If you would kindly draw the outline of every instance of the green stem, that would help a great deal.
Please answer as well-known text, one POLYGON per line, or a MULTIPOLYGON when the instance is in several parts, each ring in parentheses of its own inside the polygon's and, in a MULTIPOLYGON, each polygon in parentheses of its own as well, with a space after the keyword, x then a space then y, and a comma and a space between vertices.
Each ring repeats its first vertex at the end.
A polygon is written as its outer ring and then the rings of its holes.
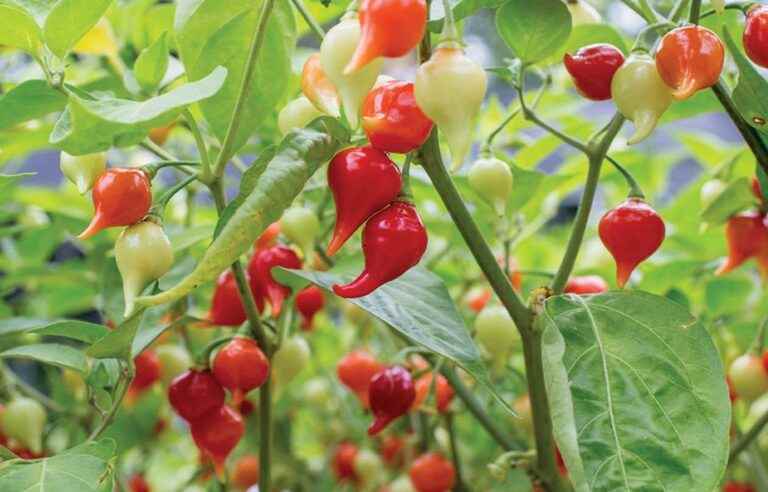
POLYGON ((201 181, 206 182, 210 181, 211 177, 211 165, 206 144, 198 126, 197 122, 189 109, 185 109, 183 114, 186 121, 187 121, 188 127, 194 138, 202 165, 200 172, 201 181))
POLYGON ((620 130, 625 120, 618 112, 613 118, 602 137, 599 141, 590 143, 588 152, 589 164, 587 179, 567 247, 561 263, 551 287, 554 294, 562 293, 565 285, 572 272, 580 249, 582 244, 586 228, 591 211, 603 161, 613 140, 620 130))
MULTIPOLYGON (((510 122, 522 111, 522 107, 515 108, 506 119, 489 134, 484 145, 484 149, 490 151, 493 141, 510 122)), ((543 96, 546 90, 551 84, 551 78, 546 78, 530 107, 531 110, 535 110, 543 96)))
POLYGON ((153 153, 162 159, 166 161, 174 161, 178 162, 179 160, 177 159, 171 154, 161 147, 150 140, 147 139, 140 144, 140 145, 146 149, 153 153))
POLYGON ((413 196, 410 184, 410 175, 411 165, 413 157, 413 153, 408 153, 406 155, 401 174, 402 174, 402 179, 403 181, 401 190, 401 194, 409 199, 413 199, 413 196))
POLYGON ((763 170, 768 174, 768 148, 763 140, 757 130, 750 126, 742 116, 731 97, 727 88, 722 80, 711 88, 729 116, 732 120, 745 141, 753 153, 758 163, 763 170))
POLYGON ((163 211, 168 202, 172 199, 174 195, 189 185, 197 179, 197 176, 189 176, 164 192, 159 198, 155 199, 152 208, 152 212, 160 216, 162 216, 163 211))
POLYGON ((698 24, 700 19, 701 13, 701 0, 692 0, 690 11, 689 20, 690 24, 698 24))
POLYGON ((233 154, 232 150, 234 146, 241 123, 242 113, 251 92, 253 79, 260 50, 264 42, 268 21, 276 0, 265 0, 257 22, 256 30, 251 44, 243 76, 231 119, 214 169, 214 178, 219 179, 223 176, 226 165, 233 154))
POLYGON ((456 475, 456 484, 454 488, 454 492, 466 492, 468 489, 465 483, 463 473, 462 465, 459 453, 455 427, 454 424, 454 417, 453 413, 449 412, 445 414, 445 424, 448 432, 452 459, 456 475))
POLYGON ((0 362, 0 372, 7 381, 8 384, 16 387, 22 393, 23 393, 29 397, 38 401, 47 408, 52 411, 58 413, 66 413, 68 410, 64 408, 56 402, 27 383, 19 377, 9 368, 4 363, 0 362))
POLYGON ((729 464, 734 463, 739 454, 749 447, 749 446, 758 436, 768 424, 768 410, 747 430, 747 432, 740 436, 736 442, 731 447, 729 455, 729 464))
POLYGON ((272 437, 272 400, 271 393, 272 377, 271 372, 269 377, 265 383, 259 388, 259 415, 260 449, 260 467, 259 490, 271 491, 271 459, 272 437))
POLYGON ((680 20, 688 7, 690 0, 679 0, 674 6, 670 12, 668 17, 671 22, 676 22, 680 20))
POLYGON ((317 36, 322 43, 323 38, 324 40, 325 33, 321 26, 314 18, 303 3, 302 0, 291 0, 293 4, 296 9, 300 14, 307 24, 313 31, 317 36))
POLYGON ((615 159, 608 155, 604 156, 624 178, 627 184, 630 189, 628 196, 631 198, 637 198, 644 199, 645 197, 644 193, 635 179, 625 168, 618 163, 615 159))
POLYGON ((453 11, 451 6, 449 0, 443 0, 444 16, 444 27, 439 39, 438 44, 449 42, 460 42, 461 38, 458 31, 454 17, 453 11))
POLYGON ((94 441, 104 432, 114 419, 133 380, 135 373, 133 362, 129 360, 123 362, 124 365, 122 369, 121 376, 117 384, 117 390, 111 408, 100 424, 93 431, 87 440, 94 441))

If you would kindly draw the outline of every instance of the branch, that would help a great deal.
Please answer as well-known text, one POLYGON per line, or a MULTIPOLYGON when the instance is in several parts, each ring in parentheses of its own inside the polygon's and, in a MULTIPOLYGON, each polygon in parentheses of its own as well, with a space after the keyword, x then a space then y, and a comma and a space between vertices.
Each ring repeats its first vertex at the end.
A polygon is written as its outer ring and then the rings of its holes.
POLYGON ((758 163, 763 170, 768 174, 768 148, 763 140, 757 130, 748 124, 736 107, 734 102, 730 95, 726 86, 722 80, 711 88, 735 125, 754 155, 758 163))
POLYGON ((294 6, 308 25, 314 32, 321 42, 324 39, 325 33, 323 29, 318 22, 314 18, 303 3, 302 0, 291 0, 294 6))
POLYGON ((768 411, 766 411, 753 425, 746 433, 739 437, 735 444, 732 445, 729 455, 729 464, 732 464, 736 459, 740 453, 747 449, 752 442, 762 431, 768 423, 768 411))

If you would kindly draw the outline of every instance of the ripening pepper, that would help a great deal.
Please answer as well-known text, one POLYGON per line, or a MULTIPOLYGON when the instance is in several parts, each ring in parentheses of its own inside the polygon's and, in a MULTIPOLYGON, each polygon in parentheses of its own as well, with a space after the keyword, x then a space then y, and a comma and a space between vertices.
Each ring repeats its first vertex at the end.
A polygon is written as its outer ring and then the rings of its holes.
POLYGON ((278 127, 282 135, 286 135, 290 130, 303 128, 314 119, 324 114, 319 110, 304 96, 300 96, 286 104, 278 115, 278 127))
POLYGON ((598 275, 588 275, 586 276, 575 276, 570 278, 565 285, 564 292, 578 295, 599 294, 608 290, 608 286, 604 279, 598 275))
POLYGON ((414 94, 419 107, 437 126, 445 135, 451 154, 453 170, 460 168, 471 147, 474 123, 485 95, 487 86, 487 77, 485 72, 480 66, 465 55, 463 49, 455 43, 449 42, 440 45, 435 49, 430 59, 419 67, 416 77, 414 94))
POLYGON ((70 155, 65 152, 61 152, 60 157, 60 168, 64 176, 77 187, 79 193, 83 194, 90 190, 99 177, 106 171, 106 153, 96 153, 87 155, 77 156, 70 155))
POLYGON ((216 473, 219 478, 223 478, 225 473, 224 464, 226 459, 239 442, 245 431, 245 426, 242 418, 237 412, 226 405, 222 405, 216 409, 191 422, 190 428, 193 439, 199 450, 213 462, 216 473))
POLYGON ((764 68, 768 68, 768 5, 760 5, 756 4, 749 9, 747 14, 744 33, 742 40, 746 53, 752 62, 764 68))
POLYGON ((761 271, 764 277, 768 277, 768 227, 765 222, 765 218, 759 212, 746 212, 733 216, 728 221, 725 229, 728 248, 728 259, 716 270, 715 275, 723 275, 737 268, 750 258, 756 258, 761 271))
POLYGON ((238 405, 242 401, 245 394, 263 385, 268 378, 270 369, 269 361, 257 343, 252 339, 241 337, 236 337, 220 348, 213 359, 212 370, 214 376, 219 384, 232 392, 234 405, 238 405))
POLYGON ((178 415, 189 422, 196 421, 206 414, 217 409, 225 403, 225 391, 210 371, 200 371, 192 369, 185 372, 173 380, 168 389, 169 402, 178 415))
POLYGON ((432 452, 419 456, 412 464, 409 470, 409 475, 413 486, 416 492, 448 492, 453 489, 455 482, 455 468, 451 462, 438 453, 432 452))
POLYGON ((361 29, 356 15, 348 14, 335 26, 328 31, 321 45, 320 52, 320 59, 323 70, 338 92, 345 115, 352 128, 358 128, 360 108, 364 99, 375 83, 383 62, 379 59, 374 60, 356 72, 349 74, 345 73, 345 68, 351 59, 361 37, 361 29))
POLYGON ((579 93, 588 99, 598 101, 611 99, 611 83, 616 72, 624 62, 624 55, 618 48, 609 44, 595 44, 580 48, 573 55, 566 53, 564 57, 564 65, 571 77, 579 93))
POLYGON ((152 202, 151 185, 148 175, 142 170, 127 168, 112 168, 103 173, 97 180, 93 187, 92 198, 95 208, 95 213, 89 225, 77 238, 84 239, 89 238, 105 228, 119 226, 127 226, 139 222, 149 211, 152 202))
POLYGON ((368 390, 370 407, 374 417, 374 421, 368 429, 368 434, 372 436, 378 434, 391 422, 409 411, 416 396, 414 384, 410 372, 399 366, 393 366, 376 373, 371 379, 368 390))
POLYGON ((279 384, 287 384, 301 372, 308 365, 311 355, 311 351, 309 345, 304 338, 297 336, 293 336, 283 342, 279 349, 274 354, 272 360, 272 368, 275 381, 279 384))
POLYGON ((427 19, 427 5, 425 0, 363 0, 358 13, 362 35, 352 58, 344 70, 346 74, 354 73, 378 57, 399 57, 405 55, 419 44, 425 32, 427 19))
POLYGON ((468 181, 473 190, 479 194, 482 198, 495 207, 498 214, 503 215, 508 200, 511 195, 514 177, 509 165, 503 161, 492 156, 482 156, 473 163, 468 172, 468 181))
POLYGON ((636 144, 648 137, 653 131, 661 117, 668 108, 673 100, 670 90, 661 78, 657 70, 655 62, 646 52, 634 52, 617 71, 614 76, 611 87, 612 98, 620 112, 635 124, 635 133, 626 143, 631 144, 636 144))
POLYGON ((663 80, 671 89, 672 96, 676 99, 681 100, 687 99, 700 90, 711 87, 718 82, 724 65, 725 55, 725 50, 720 38, 712 31, 701 26, 691 25, 677 28, 666 34, 661 40, 656 55, 656 64, 658 72, 663 80))
MULTIPOLYGON (((218 326, 239 326, 245 321, 247 317, 234 275, 230 269, 228 269, 220 274, 217 280, 207 319, 212 324, 218 326)), ((254 289, 249 275, 247 274, 256 305, 260 313, 264 310, 264 299, 260 291, 254 289)))
POLYGON ((150 282, 157 280, 170 270, 173 264, 173 251, 170 243, 162 227, 154 222, 148 220, 124 229, 115 244, 115 256, 118 268, 122 277, 126 316, 133 312, 134 300, 150 282))
POLYGON ((330 116, 336 117, 340 117, 340 106, 339 95, 336 88, 330 80, 323 69, 320 59, 320 53, 314 53, 308 57, 302 69, 301 84, 302 91, 304 95, 317 109, 330 116))
POLYGON ((359 479, 354 466, 359 450, 354 444, 347 442, 343 442, 336 448, 332 462, 332 468, 336 477, 339 482, 357 482, 359 479))
POLYGON ((285 211, 280 221, 282 233, 291 241, 300 247, 306 258, 312 251, 314 246, 314 242, 320 231, 320 223, 315 213, 307 208, 299 206, 294 206, 285 211))
POLYGON ((577 26, 587 24, 602 23, 602 17, 598 11, 591 5, 584 0, 566 0, 566 5, 572 17, 572 25, 577 26))
POLYGON ((248 266, 248 272, 250 276, 252 290, 255 296, 263 297, 270 303, 272 316, 276 318, 280 314, 284 300, 290 295, 290 288, 277 282, 272 275, 272 268, 279 266, 292 269, 301 268, 301 261, 293 250, 284 246, 273 246, 273 247, 255 252, 248 266))
POLYGON ((396 201, 370 218, 366 224, 362 236, 362 247, 365 260, 364 269, 356 279, 345 285, 336 284, 332 287, 335 294, 347 298, 361 297, 369 294, 382 285, 399 277, 418 263, 426 250, 428 239, 426 231, 413 205, 402 201, 396 201))
POLYGON ((301 316, 302 320, 301 328, 305 331, 311 331, 313 327, 313 321, 314 317, 319 311, 323 309, 325 302, 323 291, 317 286, 311 285, 297 293, 295 300, 295 305, 301 316))
POLYGON ((16 440, 34 454, 40 454, 43 450, 42 437, 47 418, 47 414, 44 407, 34 399, 25 397, 16 397, 4 407, 0 420, 2 431, 5 436, 16 440))
POLYGON ((364 102, 362 112, 362 126, 372 146, 384 152, 405 153, 411 152, 419 147, 426 141, 433 127, 433 123, 421 110, 416 103, 414 95, 414 83, 393 80, 385 82, 372 90, 367 96, 364 102))
POLYGON ((356 350, 344 356, 337 364, 337 375, 341 383, 357 395, 364 407, 368 408, 369 402, 369 391, 372 378, 383 369, 382 364, 375 359, 370 353, 364 350, 356 350))

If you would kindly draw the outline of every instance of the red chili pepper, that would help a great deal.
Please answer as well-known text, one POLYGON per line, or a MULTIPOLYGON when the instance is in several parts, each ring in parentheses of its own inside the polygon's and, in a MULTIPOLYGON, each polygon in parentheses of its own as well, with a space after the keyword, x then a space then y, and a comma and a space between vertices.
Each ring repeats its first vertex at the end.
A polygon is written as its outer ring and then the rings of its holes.
POLYGON ((341 359, 337 365, 337 375, 342 384, 343 384, 358 396, 364 407, 368 408, 369 395, 369 391, 371 380, 378 372, 382 370, 382 365, 369 353, 363 350, 357 350, 351 352, 341 359))
POLYGON ((588 99, 598 101, 611 99, 611 85, 614 75, 624 62, 624 55, 618 48, 609 44, 594 44, 580 48, 574 55, 566 53, 563 60, 566 69, 571 76, 579 93, 588 99))
POLYGON ((381 57, 399 57, 405 55, 419 44, 424 34, 427 20, 427 6, 425 0, 363 0, 359 10, 359 17, 361 29, 361 39, 352 58, 346 67, 344 73, 350 74, 358 70, 376 58, 381 57))
POLYGON ((260 475, 260 464, 259 457, 255 455, 249 454, 239 458, 235 464, 231 481, 238 489, 246 491, 251 487, 258 484, 260 475))
POLYGON ((666 34, 661 41, 656 56, 656 64, 659 74, 664 81, 672 90, 672 96, 679 100, 687 99, 699 90, 710 87, 718 82, 724 65, 725 49, 720 39, 712 30, 696 25, 690 25, 677 28, 666 34))
POLYGON ((358 482, 358 477, 355 468, 355 462, 358 452, 358 448, 354 444, 347 442, 343 442, 335 449, 332 465, 333 470, 336 477, 339 482, 358 482))
POLYGON ((426 141, 433 127, 433 123, 421 110, 416 103, 414 95, 414 83, 399 81, 390 81, 371 90, 364 102, 362 110, 362 126, 372 146, 384 152, 407 153, 418 148, 426 141))
POLYGON ((469 309, 476 313, 480 313, 492 297, 492 293, 489 288, 477 287, 468 292, 464 299, 469 309))
POLYGON ((213 375, 219 384, 232 392, 234 405, 239 405, 242 401, 244 395, 252 390, 261 386, 267 379, 269 375, 270 365, 269 361, 256 342, 250 339, 241 337, 235 337, 218 351, 214 359, 212 367, 213 375))
POLYGON ((94 184, 92 195, 95 211, 93 218, 87 228, 77 236, 80 240, 89 238, 105 228, 131 225, 140 221, 149 211, 152 202, 151 185, 149 178, 142 169, 112 168, 103 173, 94 184))
POLYGON ((592 294, 598 294, 608 290, 608 285, 602 277, 595 275, 588 276, 576 276, 569 279, 563 292, 581 295, 592 294))
POLYGON ((604 215, 599 224, 599 234, 602 241, 614 258, 617 265, 617 285, 623 288, 636 266, 649 257, 659 248, 665 238, 665 224, 659 215, 644 201, 638 198, 630 198, 604 215))
POLYGON ((160 361, 156 353, 152 349, 148 349, 141 353, 134 359, 135 369, 135 375, 130 386, 130 390, 136 394, 140 394, 149 388, 160 379, 161 373, 160 361))
POLYGON ((369 397, 370 407, 375 418, 368 430, 368 434, 372 436, 378 434, 391 422, 409 411, 416 396, 414 385, 410 372, 399 366, 393 366, 377 373, 372 377, 369 387, 369 397))
MULTIPOLYGON (((237 285, 236 280, 231 270, 228 269, 220 275, 217 281, 210 307, 208 318, 211 324, 218 326, 240 326, 247 318, 237 285)), ((264 308, 264 301, 263 296, 259 295, 253 288, 252 282, 250 282, 255 301, 258 309, 261 313, 264 308)))
POLYGON ((737 268, 750 258, 756 258, 764 274, 768 273, 765 262, 768 251, 768 228, 765 223, 765 219, 759 212, 747 212, 731 217, 728 222, 725 231, 729 250, 728 257, 724 264, 719 267, 715 273, 717 275, 723 275, 737 268))
POLYGON ((731 481, 724 484, 723 488, 723 492, 756 492, 756 489, 750 483, 746 482, 741 482, 731 481))
POLYGON ((228 406, 222 405, 216 409, 191 422, 190 428, 194 442, 203 454, 207 455, 213 463, 216 473, 219 477, 224 477, 224 462, 233 449, 237 446, 245 431, 245 427, 242 417, 235 411, 228 406))
POLYGON ((344 298, 354 298, 368 295, 380 286, 397 278, 418 263, 426 250, 428 239, 426 231, 413 205, 405 202, 396 201, 369 219, 363 231, 362 247, 365 258, 365 267, 361 274, 351 283, 344 285, 333 285, 333 292, 344 298))
POLYGON ((293 250, 284 246, 275 246, 270 248, 256 251, 253 256, 248 266, 251 282, 251 288, 255 297, 264 297, 271 304, 271 313, 274 318, 280 315, 283 302, 290 294, 291 289, 275 281, 271 269, 278 266, 294 269, 302 268, 301 260, 293 250))
POLYGON ((336 221, 332 237, 327 249, 328 256, 335 254, 352 234, 373 214, 384 207, 399 195, 402 185, 400 171, 385 153, 370 146, 349 148, 337 153, 328 166, 328 185, 331 189, 336 207, 336 221))
MULTIPOLYGON (((442 413, 447 410, 454 397, 455 392, 443 375, 438 374, 435 384, 435 392, 438 411, 442 413)), ((419 408, 424 403, 428 396, 432 385, 432 374, 428 373, 420 377, 415 383, 416 397, 412 406, 414 410, 419 408)))
POLYGON ((768 6, 764 5, 754 5, 748 12, 746 19, 745 28, 743 36, 743 44, 747 55, 754 63, 764 68, 768 68, 768 6))
POLYGON ((320 59, 320 53, 313 53, 306 61, 303 67, 301 81, 302 92, 307 98, 317 109, 331 116, 340 117, 340 107, 339 96, 336 88, 328 78, 322 67, 320 59))
POLYGON ((417 492, 447 492, 452 489, 455 483, 455 470, 453 464, 438 453, 427 453, 418 457, 411 466, 409 473, 412 485, 417 492))
POLYGON ((224 390, 210 371, 203 371, 189 370, 177 377, 169 386, 168 395, 170 404, 179 415, 189 422, 194 421, 215 410, 224 404, 225 398, 224 390))
POLYGON ((130 477, 128 483, 128 487, 131 492, 151 492, 151 488, 147 482, 141 474, 135 474, 130 477))
POLYGON ((312 285, 299 292, 296 296, 295 305, 302 318, 302 324, 301 326, 304 331, 311 331, 313 327, 313 320, 316 313, 323 309, 325 302, 324 294, 321 289, 316 286, 312 285))
POLYGON ((379 450, 383 461, 388 465, 394 467, 398 467, 402 465, 404 458, 404 450, 406 443, 405 439, 403 437, 396 435, 390 435, 385 437, 381 443, 379 450))
POLYGON ((281 231, 281 225, 279 221, 276 221, 268 226, 265 230, 257 240, 255 246, 257 250, 261 249, 265 249, 275 245, 277 242, 277 238, 281 231))

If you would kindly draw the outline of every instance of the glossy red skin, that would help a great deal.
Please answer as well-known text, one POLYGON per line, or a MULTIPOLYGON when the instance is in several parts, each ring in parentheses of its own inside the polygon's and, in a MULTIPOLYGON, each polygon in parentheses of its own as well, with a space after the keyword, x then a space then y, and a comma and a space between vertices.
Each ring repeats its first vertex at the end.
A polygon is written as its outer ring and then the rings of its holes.
POLYGON ((361 39, 353 56, 345 70, 350 74, 379 56, 391 57, 399 57, 405 55, 418 45, 424 35, 427 19, 427 6, 425 0, 363 0, 358 11, 361 30, 361 39))
POLYGON ((281 231, 281 226, 279 220, 269 225, 257 240, 255 246, 256 250, 265 249, 274 246, 277 242, 277 238, 281 231))
POLYGON ((322 310, 325 304, 325 297, 322 290, 319 287, 312 285, 300 291, 296 296, 295 301, 295 305, 302 318, 302 322, 301 326, 304 331, 311 331, 313 327, 312 323, 315 315, 322 310))
POLYGON ((336 477, 339 482, 351 481, 352 482, 358 482, 358 477, 355 468, 355 462, 358 452, 358 447, 351 443, 343 442, 335 450, 332 462, 332 468, 336 477))
POLYGON ((710 87, 718 82, 724 65, 725 55, 725 49, 723 43, 713 31, 700 26, 689 25, 676 28, 665 35, 660 42, 656 55, 656 64, 659 74, 666 84, 672 89, 671 93, 675 98, 680 100, 687 99, 699 90, 710 87))
POLYGON ((179 415, 189 422, 202 418, 206 414, 213 411, 224 404, 225 398, 224 390, 210 371, 202 371, 190 370, 175 378, 169 387, 168 394, 170 404, 179 415))
POLYGON ((595 275, 589 276, 576 276, 569 279, 563 292, 581 295, 596 294, 608 291, 608 285, 602 277, 595 275))
POLYGON ((128 487, 131 492, 151 492, 151 488, 142 475, 138 474, 134 474, 128 481, 128 487))
POLYGON ((729 219, 725 229, 729 252, 725 263, 718 268, 715 275, 723 275, 737 268, 750 258, 756 258, 763 274, 768 273, 768 266, 765 262, 768 258, 768 228, 762 215, 756 212, 747 212, 733 216, 729 219))
POLYGON ((629 198, 624 202, 608 212, 603 216, 599 224, 599 235, 603 243, 615 259, 617 266, 617 283, 619 287, 623 287, 637 265, 652 255, 661 245, 665 236, 665 224, 659 215, 643 200, 635 198, 629 198))
POLYGON ((745 29, 743 36, 743 43, 746 53, 752 62, 764 68, 768 68, 768 6, 763 5, 756 6, 749 10, 746 18, 745 29))
POLYGON ((362 247, 365 260, 365 267, 359 276, 349 284, 343 285, 336 284, 332 287, 335 294, 341 297, 354 298, 368 295, 382 285, 399 277, 419 262, 427 248, 428 238, 425 228, 413 205, 398 200, 373 216, 367 222, 362 234, 362 247))
POLYGON ((756 490, 751 484, 746 482, 741 482, 731 481, 724 484, 723 488, 723 492, 756 492, 756 490))
POLYGON ((255 252, 248 266, 248 271, 251 281, 251 289, 255 297, 263 297, 270 303, 272 316, 276 318, 280 314, 284 300, 290 295, 291 289, 275 281, 271 269, 278 266, 293 269, 301 268, 301 261, 295 252, 287 247, 279 245, 255 252))
POLYGON ((254 485, 257 485, 260 477, 260 466, 259 457, 254 455, 244 455, 236 461, 232 475, 232 482, 234 486, 241 490, 245 490, 254 485))
POLYGON ((233 449, 237 446, 245 431, 245 427, 242 417, 235 411, 228 406, 223 405, 207 413, 200 418, 192 422, 190 428, 193 439, 198 448, 213 461, 218 475, 222 475, 224 462, 233 449))
MULTIPOLYGON (((217 326, 240 326, 247 318, 237 285, 236 280, 231 270, 228 269, 220 275, 217 281, 212 300, 208 316, 210 323, 217 326)), ((263 297, 254 292, 254 296, 259 312, 263 311, 264 305, 263 297)))
POLYGON ((395 467, 402 465, 404 458, 405 439, 396 435, 391 435, 384 438, 379 449, 382 460, 388 465, 395 467))
POLYGON ((94 215, 89 225, 77 238, 86 239, 94 235, 104 228, 132 225, 138 222, 146 216, 152 204, 151 183, 148 176, 143 170, 127 168, 111 168, 100 176, 94 185, 92 192, 92 198, 95 209, 94 215))
POLYGON ((332 192, 336 208, 336 221, 332 237, 327 249, 327 254, 331 256, 336 253, 351 235, 372 215, 383 208, 399 195, 402 185, 402 181, 399 169, 385 153, 370 146, 347 148, 335 155, 328 167, 327 180, 332 192))
POLYGON ((341 382, 359 397, 364 407, 368 407, 368 396, 371 380, 375 374, 382 370, 383 366, 369 353, 363 350, 356 350, 348 354, 341 359, 337 365, 337 376, 341 382))
POLYGON ((618 48, 609 44, 594 44, 580 48, 574 55, 566 53, 563 60, 566 69, 569 73, 579 93, 587 99, 598 101, 608 100, 612 97, 611 90, 612 80, 616 72, 624 62, 624 55, 618 48))
MULTIPOLYGON (((454 397, 455 392, 443 375, 438 375, 435 385, 435 390, 437 405, 437 410, 442 413, 447 410, 454 397)), ((415 384, 416 396, 411 409, 418 409, 426 400, 431 388, 432 382, 432 374, 428 373, 420 377, 415 384)))
POLYGON ((269 361, 256 342, 251 339, 240 337, 235 337, 218 351, 213 361, 212 370, 214 377, 219 384, 235 394, 236 404, 242 400, 242 396, 252 390, 261 386, 268 379, 270 366, 269 361))
POLYGON ((410 467, 409 474, 412 485, 417 492, 447 492, 451 490, 455 483, 455 470, 453 464, 441 455, 437 453, 426 453, 417 458, 410 467))
POLYGON ((369 401, 371 410, 374 416, 374 421, 368 429, 368 434, 372 436, 378 434, 391 422, 409 411, 416 396, 414 384, 410 373, 404 367, 394 366, 376 373, 371 379, 369 387, 369 401))
POLYGON ((134 359, 135 369, 135 375, 130 387, 133 391, 139 393, 145 391, 161 378, 161 370, 160 361, 154 350, 147 349, 134 359))
POLYGON ((427 139, 433 127, 433 122, 421 111, 414 98, 414 83, 399 81, 390 81, 370 91, 363 104, 362 111, 362 126, 372 146, 384 152, 407 153, 419 148, 427 139))

